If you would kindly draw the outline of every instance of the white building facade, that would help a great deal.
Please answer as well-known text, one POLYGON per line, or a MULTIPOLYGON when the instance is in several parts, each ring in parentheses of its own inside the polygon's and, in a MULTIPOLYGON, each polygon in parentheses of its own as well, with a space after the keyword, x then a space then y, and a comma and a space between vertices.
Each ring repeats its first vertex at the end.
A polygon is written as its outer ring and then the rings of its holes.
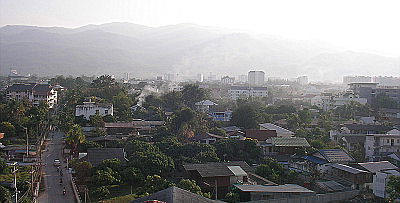
POLYGON ((247 98, 250 97, 264 97, 268 96, 268 94, 267 87, 252 87, 236 86, 232 86, 228 92, 230 96, 230 98, 235 100, 241 97, 247 98))
POLYGON ((91 115, 92 116, 98 114, 98 115, 103 116, 109 115, 113 116, 113 105, 111 104, 97 104, 94 102, 85 102, 81 105, 77 105, 76 107, 75 116, 82 116, 87 120, 89 120, 91 115))
POLYGON ((43 101, 47 103, 49 107, 50 108, 54 108, 57 103, 58 99, 57 96, 57 92, 54 88, 47 84, 27 83, 29 84, 14 84, 6 89, 6 98, 9 100, 14 100, 18 101, 25 100, 31 101, 33 105, 39 105, 39 103, 43 101))

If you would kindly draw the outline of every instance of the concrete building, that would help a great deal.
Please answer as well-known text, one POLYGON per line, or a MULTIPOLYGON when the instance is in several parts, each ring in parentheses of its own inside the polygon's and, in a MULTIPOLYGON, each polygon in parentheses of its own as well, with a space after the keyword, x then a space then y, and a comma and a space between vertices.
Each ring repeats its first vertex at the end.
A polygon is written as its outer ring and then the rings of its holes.
POLYGON ((385 76, 375 76, 377 77, 373 77, 373 82, 378 83, 383 86, 400 86, 400 77, 396 77, 390 76, 391 77, 385 76))
POLYGON ((301 85, 305 85, 309 83, 308 78, 307 76, 301 76, 296 78, 296 82, 301 85))
POLYGON ((400 86, 378 86, 378 83, 350 83, 349 85, 349 89, 362 98, 366 98, 369 104, 373 104, 374 103, 376 98, 381 95, 383 94, 400 103, 400 86))
POLYGON ((91 119, 90 118, 90 116, 93 116, 97 114, 101 116, 104 116, 109 115, 113 116, 113 105, 111 104, 101 104, 93 102, 83 102, 83 104, 81 105, 76 105, 75 114, 75 116, 82 116, 87 120, 91 119))
POLYGON ((347 85, 351 83, 368 83, 372 82, 372 78, 368 76, 343 76, 343 84, 346 84, 347 85))
POLYGON ((248 81, 251 86, 254 86, 263 85, 265 80, 265 73, 262 71, 249 71, 248 76, 248 81))
POLYGON ((221 78, 221 83, 224 84, 233 84, 235 82, 235 78, 233 77, 225 76, 221 78))
POLYGON ((203 74, 199 73, 198 75, 197 73, 196 80, 199 82, 203 82, 204 81, 204 77, 203 74))
POLYGON ((400 172, 397 170, 388 170, 384 171, 378 172, 373 176, 373 194, 378 197, 383 198, 387 198, 388 196, 387 192, 386 191, 386 187, 389 180, 390 176, 400 176, 400 172))
POLYGON ((57 92, 53 87, 48 84, 28 83, 26 84, 14 84, 6 89, 6 98, 9 100, 18 100, 16 101, 26 100, 30 101, 34 105, 38 105, 42 101, 46 102, 49 106, 49 108, 53 108, 57 103, 57 92))
POLYGON ((267 87, 254 87, 236 86, 232 86, 228 91, 231 99, 237 99, 240 97, 248 98, 249 97, 264 97, 268 96, 268 94, 267 87))

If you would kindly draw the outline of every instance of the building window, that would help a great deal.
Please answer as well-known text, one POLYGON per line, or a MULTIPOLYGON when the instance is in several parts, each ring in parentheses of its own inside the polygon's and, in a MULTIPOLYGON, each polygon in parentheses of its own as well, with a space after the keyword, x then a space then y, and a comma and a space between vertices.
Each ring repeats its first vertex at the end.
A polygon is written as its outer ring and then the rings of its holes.
POLYGON ((388 138, 387 141, 388 144, 390 142, 388 138))
POLYGON ((105 112, 106 116, 108 114, 108 110, 106 108, 105 112))

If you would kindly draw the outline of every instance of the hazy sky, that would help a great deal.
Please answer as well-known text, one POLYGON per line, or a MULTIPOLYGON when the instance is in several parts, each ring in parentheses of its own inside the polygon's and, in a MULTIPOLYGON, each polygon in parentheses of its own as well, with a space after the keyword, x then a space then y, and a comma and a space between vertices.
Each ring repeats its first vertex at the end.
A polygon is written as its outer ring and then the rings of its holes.
POLYGON ((363 50, 396 56, 400 56, 400 0, 302 0, 155 0, 0 0, 0 25, 15 24, 20 24, 44 26, 53 26, 76 27, 88 24, 98 24, 112 22, 129 22, 152 26, 158 26, 182 23, 193 23, 203 25, 242 29, 254 32, 300 39, 315 39, 356 50, 363 50))

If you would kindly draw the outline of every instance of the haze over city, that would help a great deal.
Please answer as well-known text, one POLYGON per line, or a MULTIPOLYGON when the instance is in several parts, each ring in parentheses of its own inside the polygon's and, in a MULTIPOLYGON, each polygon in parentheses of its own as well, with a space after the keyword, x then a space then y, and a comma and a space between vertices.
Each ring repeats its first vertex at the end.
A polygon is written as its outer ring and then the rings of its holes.
MULTIPOLYGON (((33 2, 2 0, 0 24, 1 28, 1 73, 6 74, 11 66, 25 73, 40 73, 54 75, 59 71, 64 74, 93 74, 107 73, 112 70, 116 75, 137 70, 143 70, 143 76, 148 76, 155 72, 165 73, 171 70, 185 75, 195 69, 201 68, 203 74, 211 72, 218 74, 244 74, 250 67, 266 71, 267 75, 273 77, 283 76, 281 70, 288 78, 307 74, 312 81, 341 81, 341 76, 358 74, 387 76, 400 74, 399 27, 395 25, 400 16, 396 9, 399 5, 397 1, 386 1, 382 3, 374 1, 337 1, 333 2, 313 1, 233 1, 112 1, 51 1, 37 1, 33 2), (28 36, 14 35, 19 32, 6 25, 24 25, 44 27, 60 27, 60 29, 51 28, 41 29, 42 32, 51 32, 54 42, 43 37, 46 33, 23 33, 28 36), (89 43, 81 43, 90 37, 89 29, 93 32, 102 31, 119 35, 108 35, 102 32, 95 36, 115 43, 108 44, 103 41, 94 41, 92 46, 99 46, 101 50, 95 50, 83 59, 74 55, 88 51, 89 43), (40 43, 34 53, 27 53, 24 58, 16 57, 14 52, 33 50, 31 46, 20 44, 16 47, 14 42, 23 43, 40 43), (62 53, 62 49, 74 47, 71 62, 62 53), (121 35, 134 38, 120 46, 121 35), (110 56, 105 56, 109 64, 97 65, 104 57, 106 51, 110 56), (48 59, 47 49, 54 50, 53 58, 48 59), (160 53, 160 48, 168 49, 170 53, 160 53), (110 53, 113 48, 120 50, 118 53, 110 53), (35 61, 39 58, 46 58, 48 61, 35 61), (165 45, 159 41, 171 41, 165 45), (382 68, 376 69, 378 65, 382 68)), ((29 29, 18 29, 31 31, 37 28, 30 27, 29 29)))
POLYGON ((291 202, 315 203, 350 202, 400 202, 400 1, 346 0, 202 0, 0 0, 0 202, 71 203, 77 202, 138 203, 237 203, 241 202, 264 203, 291 202))

